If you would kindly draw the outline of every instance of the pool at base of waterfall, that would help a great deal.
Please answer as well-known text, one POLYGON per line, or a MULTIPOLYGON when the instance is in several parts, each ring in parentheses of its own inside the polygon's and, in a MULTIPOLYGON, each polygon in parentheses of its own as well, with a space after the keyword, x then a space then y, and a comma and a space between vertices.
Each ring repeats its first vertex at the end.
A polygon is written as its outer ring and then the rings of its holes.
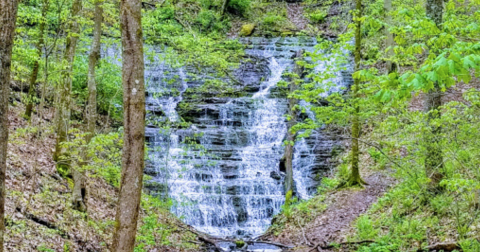
MULTIPOLYGON (((199 78, 200 73, 188 67, 173 69, 160 62, 151 61, 146 63, 147 95, 147 122, 146 135, 149 148, 147 166, 144 173, 154 178, 144 186, 151 194, 167 196, 173 200, 171 211, 198 230, 219 237, 252 237, 262 234, 270 226, 273 216, 279 213, 284 202, 284 191, 283 180, 285 176, 280 165, 284 150, 283 142, 287 131, 286 121, 287 105, 286 90, 276 84, 285 79, 284 74, 294 67, 293 54, 300 49, 312 52, 317 41, 313 38, 244 38, 240 41, 245 44, 247 58, 234 73, 236 89, 241 91, 242 97, 217 97, 204 93, 194 93, 186 91, 203 85, 205 80, 212 77, 199 78), (181 121, 190 123, 189 127, 163 129, 157 125, 181 121)), ((307 199, 316 192, 320 179, 332 168, 331 151, 338 141, 318 130, 309 137, 296 141, 293 162, 296 197, 307 199)), ((349 74, 341 72, 334 81, 339 86, 348 86, 351 81, 349 74)), ((248 251, 279 251, 265 245, 255 244, 248 251)), ((313 117, 308 111, 302 118, 313 117)))
POLYGON ((250 244, 245 244, 245 246, 241 248, 238 248, 236 244, 231 242, 221 242, 217 244, 226 252, 282 252, 282 249, 274 245, 258 242, 254 242, 250 244))

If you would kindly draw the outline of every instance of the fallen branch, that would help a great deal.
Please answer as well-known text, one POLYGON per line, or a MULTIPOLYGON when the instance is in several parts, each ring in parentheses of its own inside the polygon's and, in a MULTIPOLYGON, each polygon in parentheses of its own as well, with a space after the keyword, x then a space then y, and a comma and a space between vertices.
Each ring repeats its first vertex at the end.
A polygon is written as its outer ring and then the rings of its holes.
POLYGON ((294 248, 293 246, 285 245, 280 243, 264 241, 246 241, 246 243, 250 245, 255 243, 260 244, 265 244, 272 245, 283 248, 289 249, 294 248))
MULTIPOLYGON (((339 246, 354 245, 358 245, 367 243, 369 243, 367 244, 375 242, 372 240, 361 240, 363 241, 346 242, 338 244, 339 246)), ((317 250, 318 248, 325 249, 330 249, 335 247, 337 247, 331 244, 322 246, 323 243, 324 245, 324 242, 321 243, 319 243, 312 247, 312 248, 309 252, 317 250)))
POLYGON ((147 8, 147 7, 156 8, 156 5, 154 4, 149 3, 145 2, 141 2, 142 6, 142 7, 147 8))
POLYGON ((183 229, 196 235, 200 241, 204 242, 205 244, 209 244, 213 246, 215 251, 218 252, 223 252, 224 250, 212 239, 206 235, 197 231, 190 229, 192 228, 181 226, 183 225, 176 225, 179 227, 183 229))
MULTIPOLYGON (((193 229, 188 226, 186 227, 182 225, 177 225, 177 226, 183 229, 196 235, 200 241, 214 246, 215 251, 221 252, 225 251, 217 244, 217 241, 236 243, 236 239, 230 239, 215 237, 211 237, 208 235, 197 231, 193 229)), ((295 247, 274 242, 248 240, 244 242, 249 245, 256 244, 254 243, 261 244, 266 244, 276 246, 285 249, 290 249, 295 247)))
POLYGON ((31 220, 50 229, 52 229, 58 231, 60 235, 61 236, 66 239, 70 239, 70 237, 68 233, 61 229, 51 222, 42 218, 36 216, 30 213, 25 212, 24 213, 20 207, 16 207, 16 209, 19 213, 23 214, 26 218, 31 220))
POLYGON ((461 250, 457 243, 440 243, 432 245, 431 245, 425 248, 422 248, 417 250, 418 252, 425 251, 446 251, 461 250))

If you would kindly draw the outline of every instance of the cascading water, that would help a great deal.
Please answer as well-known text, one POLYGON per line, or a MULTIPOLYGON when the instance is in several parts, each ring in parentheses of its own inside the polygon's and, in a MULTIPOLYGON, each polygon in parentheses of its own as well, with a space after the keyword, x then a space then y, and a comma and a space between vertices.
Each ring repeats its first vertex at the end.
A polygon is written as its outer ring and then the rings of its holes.
MULTIPOLYGON (((160 194, 168 194, 175 202, 171 210, 186 222, 201 231, 217 236, 254 236, 263 233, 269 225, 274 214, 278 213, 284 201, 283 176, 279 169, 279 164, 284 150, 283 141, 287 131, 285 116, 287 109, 287 99, 278 94, 276 85, 282 78, 282 74, 292 68, 294 63, 292 57, 295 51, 302 49, 312 51, 316 41, 309 38, 280 38, 274 39, 251 38, 241 41, 249 46, 245 53, 256 61, 244 63, 236 74, 236 78, 243 83, 247 96, 236 98, 206 98, 199 102, 194 103, 193 108, 184 108, 178 104, 188 104, 191 98, 184 91, 188 88, 199 86, 202 82, 188 78, 188 69, 171 69, 162 64, 153 62, 147 66, 148 93, 147 104, 150 125, 147 129, 147 139, 149 143, 149 165, 146 169, 146 173, 154 177, 157 186, 147 185, 147 188, 160 194), (157 126, 162 123, 179 121, 178 110, 188 117, 192 125, 187 128, 161 130, 157 126)), ((318 175, 329 169, 328 160, 334 141, 317 132, 311 137, 298 141, 295 146, 294 159, 294 177, 297 193, 302 198, 307 198, 313 194, 318 184, 318 175)), ((345 81, 340 77, 338 85, 346 85, 345 81)))

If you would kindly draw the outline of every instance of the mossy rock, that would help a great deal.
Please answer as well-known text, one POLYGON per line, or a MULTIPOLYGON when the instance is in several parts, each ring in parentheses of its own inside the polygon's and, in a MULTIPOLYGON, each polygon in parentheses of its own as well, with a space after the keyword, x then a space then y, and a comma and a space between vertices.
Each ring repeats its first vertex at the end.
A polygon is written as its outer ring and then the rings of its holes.
POLYGON ((240 36, 250 36, 253 32, 255 28, 255 24, 251 23, 243 25, 240 32, 240 36))
POLYGON ((241 240, 236 240, 235 243, 237 248, 243 248, 245 245, 245 241, 241 240))

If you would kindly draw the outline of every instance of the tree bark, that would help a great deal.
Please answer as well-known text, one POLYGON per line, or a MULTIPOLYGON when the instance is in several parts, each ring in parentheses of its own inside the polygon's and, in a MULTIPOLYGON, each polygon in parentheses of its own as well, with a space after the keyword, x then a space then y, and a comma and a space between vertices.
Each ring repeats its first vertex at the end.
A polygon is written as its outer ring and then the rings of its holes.
MULTIPOLYGON (((286 204, 288 204, 290 199, 293 194, 293 186, 294 182, 293 175, 293 164, 294 144, 297 134, 292 131, 293 126, 297 123, 298 119, 298 112, 295 107, 296 107, 298 103, 298 99, 294 98, 288 98, 288 114, 290 118, 287 124, 287 133, 284 158, 285 160, 285 169, 286 175, 285 180, 286 204)), ((303 59, 304 50, 300 50, 296 52, 295 59, 296 63, 294 69, 294 73, 295 75, 292 79, 289 86, 289 92, 292 96, 298 88, 298 83, 297 82, 302 80, 305 75, 305 71, 304 67, 300 64, 297 63, 303 59)))
MULTIPOLYGON (((427 127, 430 127, 430 132, 426 133, 424 138, 426 150, 425 165, 426 176, 430 178, 431 180, 430 184, 431 188, 436 188, 443 176, 439 171, 443 168, 443 156, 440 144, 440 139, 441 127, 433 124, 431 122, 441 117, 440 111, 439 109, 442 104, 441 97, 442 97, 442 93, 438 83, 434 83, 434 88, 428 91, 425 97, 425 112, 428 113, 427 118, 427 127)), ((443 0, 427 0, 426 11, 427 17, 434 21, 437 27, 441 30, 443 19, 443 0)))
POLYGON ((56 122, 56 130, 57 134, 54 159, 57 163, 57 171, 63 176, 72 179, 74 184, 72 196, 73 209, 84 212, 86 209, 83 200, 82 188, 85 189, 85 182, 79 171, 73 170, 66 151, 61 145, 68 140, 67 136, 69 128, 72 99, 71 95, 72 83, 73 67, 78 39, 80 30, 79 29, 78 19, 82 8, 82 0, 75 0, 73 3, 71 13, 71 20, 69 26, 66 43, 66 47, 63 62, 65 66, 64 70, 61 74, 61 83, 57 93, 56 122))
MULTIPOLYGON (((385 27, 386 43, 386 48, 393 47, 394 45, 394 34, 389 31, 390 26, 392 25, 391 13, 392 9, 392 0, 384 0, 384 5, 385 19, 387 26, 385 27)), ((396 71, 396 65, 390 60, 386 61, 387 67, 387 73, 391 73, 396 71)), ((393 48, 387 51, 387 57, 391 58, 394 54, 393 48)))
POLYGON ((95 25, 94 32, 94 37, 92 43, 92 48, 89 57, 88 85, 88 90, 89 96, 86 110, 87 128, 88 135, 87 136, 87 145, 91 139, 95 134, 95 128, 97 116, 96 98, 97 94, 96 76, 96 72, 95 72, 98 60, 100 57, 101 42, 101 38, 103 18, 103 11, 102 2, 98 0, 95 3, 95 14, 94 21, 95 25))
MULTIPOLYGON (((96 88, 96 79, 95 81, 97 63, 100 56, 103 15, 102 0, 95 0, 94 33, 94 37, 92 43, 91 52, 89 56, 88 81, 88 92, 89 96, 86 108, 86 134, 85 138, 87 146, 91 140, 95 135, 95 128, 97 116, 96 97, 97 93, 96 88)), ((74 184, 72 201, 74 209, 84 212, 87 210, 86 205, 86 179, 85 172, 72 169, 74 184)), ((81 155, 83 160, 80 165, 82 166, 86 165, 87 155, 86 148, 81 155)))
POLYGON ((42 56, 42 48, 44 44, 44 34, 46 23, 46 17, 49 7, 49 0, 44 0, 42 8, 42 20, 40 21, 39 28, 38 40, 36 44, 37 57, 34 62, 32 72, 30 76, 29 83, 29 88, 26 109, 24 116, 27 120, 30 120, 33 109, 34 101, 36 95, 36 91, 35 87, 39 71, 39 60, 42 56))
POLYGON ((57 161, 57 169, 59 169, 60 174, 64 175, 68 172, 69 166, 68 162, 59 160, 59 157, 63 154, 65 154, 61 144, 66 141, 69 128, 69 124, 71 112, 71 100, 72 102, 71 94, 72 84, 73 66, 78 38, 79 30, 78 18, 82 7, 82 0, 75 0, 72 6, 71 15, 71 20, 69 26, 64 57, 63 60, 63 64, 65 64, 65 68, 61 75, 61 81, 59 89, 57 93, 56 124, 56 130, 57 136, 54 156, 54 160, 57 161))
POLYGON ((221 16, 223 16, 225 12, 228 2, 228 0, 224 0, 221 7, 221 11, 220 9, 221 16))
POLYGON ((5 225, 4 221, 5 211, 5 186, 6 164, 8 140, 8 101, 10 90, 10 84, 11 64, 12 52, 14 40, 18 4, 18 0, 0 0, 0 81, 0 252, 4 251, 4 243, 5 225))
POLYGON ((75 169, 71 169, 73 170, 71 171, 74 183, 74 186, 72 194, 72 201, 73 209, 83 212, 87 212, 86 202, 85 204, 86 188, 86 180, 83 173, 75 169))
POLYGON ((135 240, 140 204, 142 188, 144 161, 145 121, 145 98, 144 75, 144 62, 143 45, 141 21, 141 0, 121 0, 121 19, 123 54, 123 65, 122 73, 124 96, 123 100, 124 114, 124 141, 122 161, 122 175, 119 199, 116 214, 116 218, 115 231, 112 246, 112 251, 123 252, 130 252, 134 250, 135 240))
MULTIPOLYGON (((359 168, 359 143, 358 139, 360 135, 360 120, 359 115, 360 111, 359 102, 360 97, 359 93, 360 83, 360 79, 354 77, 354 83, 352 87, 353 99, 353 106, 354 108, 352 122, 352 138, 351 143, 352 147, 351 156, 351 162, 352 162, 350 178, 348 179, 347 184, 351 186, 355 185, 359 185, 366 184, 363 180, 360 175, 359 168)), ((361 58, 361 21, 360 19, 362 15, 362 0, 356 0, 356 4, 355 25, 356 28, 355 33, 355 66, 354 71, 356 72, 360 70, 361 58)))

